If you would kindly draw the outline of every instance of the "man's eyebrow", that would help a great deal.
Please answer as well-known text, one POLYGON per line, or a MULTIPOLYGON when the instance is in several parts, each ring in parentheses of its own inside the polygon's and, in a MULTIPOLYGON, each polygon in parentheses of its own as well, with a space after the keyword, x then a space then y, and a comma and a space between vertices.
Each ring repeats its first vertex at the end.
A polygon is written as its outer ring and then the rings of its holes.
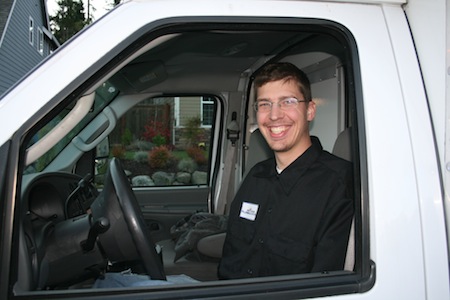
MULTIPOLYGON (((281 101, 287 99, 293 98, 295 99, 299 99, 295 96, 280 96, 275 100, 277 101, 281 101)), ((263 101, 275 102, 269 99, 265 98, 258 98, 257 97, 256 102, 263 101)))
POLYGON ((289 95, 291 96, 281 96, 277 99, 282 100, 293 98, 297 99, 297 97, 293 95, 289 95))

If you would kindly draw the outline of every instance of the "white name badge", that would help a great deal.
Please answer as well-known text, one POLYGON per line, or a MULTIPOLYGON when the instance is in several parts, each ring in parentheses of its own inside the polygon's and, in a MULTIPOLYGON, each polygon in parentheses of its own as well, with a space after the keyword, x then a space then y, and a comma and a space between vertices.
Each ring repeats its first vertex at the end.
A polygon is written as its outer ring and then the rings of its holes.
POLYGON ((241 209, 240 216, 242 218, 252 221, 254 221, 256 218, 257 213, 259 206, 258 204, 243 202, 241 209))

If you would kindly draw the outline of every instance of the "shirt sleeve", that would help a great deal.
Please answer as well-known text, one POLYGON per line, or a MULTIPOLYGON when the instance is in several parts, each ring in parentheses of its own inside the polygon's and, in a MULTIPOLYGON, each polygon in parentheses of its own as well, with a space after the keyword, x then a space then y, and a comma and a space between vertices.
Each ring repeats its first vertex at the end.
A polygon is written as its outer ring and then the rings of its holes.
POLYGON ((317 272, 343 270, 344 266, 348 242, 351 224, 354 216, 354 202, 350 196, 351 192, 351 185, 347 184, 340 184, 337 188, 330 201, 318 231, 317 240, 314 251, 314 256, 312 272, 317 272))

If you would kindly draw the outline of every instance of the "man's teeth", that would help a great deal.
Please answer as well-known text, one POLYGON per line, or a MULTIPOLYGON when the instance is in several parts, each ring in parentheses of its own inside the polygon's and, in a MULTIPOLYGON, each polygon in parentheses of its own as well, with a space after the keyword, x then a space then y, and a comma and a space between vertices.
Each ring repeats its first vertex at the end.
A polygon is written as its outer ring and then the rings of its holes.
POLYGON ((270 131, 275 134, 279 134, 285 130, 286 130, 285 126, 280 126, 278 127, 272 127, 271 126, 270 131))

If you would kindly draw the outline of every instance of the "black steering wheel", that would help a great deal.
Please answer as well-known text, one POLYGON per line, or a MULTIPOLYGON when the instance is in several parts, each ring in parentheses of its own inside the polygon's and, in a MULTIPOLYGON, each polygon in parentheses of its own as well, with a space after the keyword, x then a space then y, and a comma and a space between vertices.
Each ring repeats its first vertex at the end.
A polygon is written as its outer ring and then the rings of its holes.
POLYGON ((91 206, 92 214, 94 222, 102 218, 106 218, 109 222, 109 229, 104 233, 99 235, 99 242, 109 260, 114 263, 135 261, 140 260, 148 275, 155 280, 166 280, 166 277, 161 259, 156 250, 155 245, 151 238, 149 228, 147 227, 137 201, 130 184, 121 165, 120 160, 113 158, 110 162, 108 171, 105 178, 103 190, 91 206))

